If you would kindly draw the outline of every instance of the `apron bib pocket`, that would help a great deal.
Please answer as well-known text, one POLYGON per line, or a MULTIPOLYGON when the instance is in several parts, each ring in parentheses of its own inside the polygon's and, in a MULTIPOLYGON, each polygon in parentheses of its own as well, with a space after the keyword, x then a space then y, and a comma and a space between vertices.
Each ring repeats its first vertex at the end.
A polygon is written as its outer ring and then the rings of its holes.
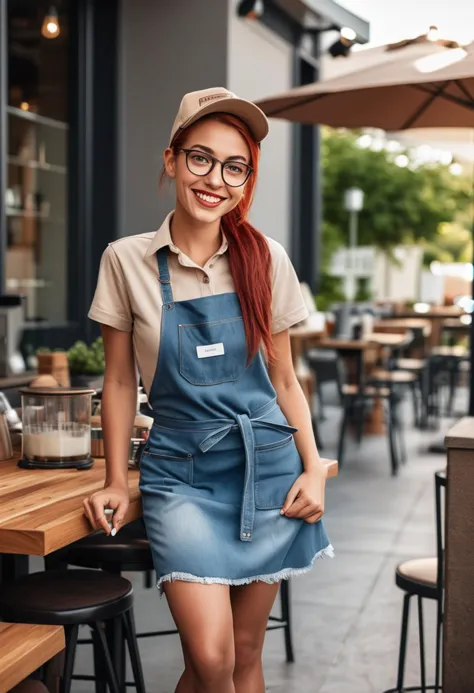
POLYGON ((192 325, 179 324, 179 367, 181 376, 193 385, 202 386, 216 385, 226 382, 234 382, 241 376, 246 367, 246 347, 245 332, 242 317, 228 319, 192 325))
POLYGON ((303 465, 292 436, 291 435, 275 443, 255 447, 255 507, 261 510, 281 508, 292 485, 303 471, 303 465))

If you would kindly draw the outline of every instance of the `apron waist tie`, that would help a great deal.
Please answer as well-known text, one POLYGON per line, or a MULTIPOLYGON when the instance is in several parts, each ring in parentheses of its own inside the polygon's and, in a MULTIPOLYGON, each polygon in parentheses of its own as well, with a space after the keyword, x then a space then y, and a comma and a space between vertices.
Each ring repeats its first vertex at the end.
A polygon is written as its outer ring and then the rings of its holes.
POLYGON ((240 531, 240 540, 250 542, 252 538, 255 514, 255 468, 256 464, 255 453, 255 441, 253 427, 259 427, 266 428, 287 434, 297 432, 296 428, 288 425, 269 422, 262 419, 252 419, 247 415, 237 415, 236 419, 218 428, 203 439, 199 446, 202 452, 206 452, 228 435, 237 423, 242 436, 245 452, 245 476, 242 497, 240 531))

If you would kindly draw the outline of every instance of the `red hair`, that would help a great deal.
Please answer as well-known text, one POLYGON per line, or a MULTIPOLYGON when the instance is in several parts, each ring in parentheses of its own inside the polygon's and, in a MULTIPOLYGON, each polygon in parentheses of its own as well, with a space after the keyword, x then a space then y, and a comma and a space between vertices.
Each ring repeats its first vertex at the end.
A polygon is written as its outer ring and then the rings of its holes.
MULTIPOLYGON (((248 222, 247 217, 254 195, 257 177, 260 149, 246 124, 237 117, 229 114, 213 114, 206 117, 233 127, 240 133, 247 143, 250 153, 250 164, 254 171, 246 183, 243 196, 235 208, 221 218, 221 228, 228 242, 229 263, 235 287, 241 306, 246 337, 249 363, 263 344, 269 362, 274 359, 274 349, 271 330, 272 282, 271 254, 266 237, 248 222)), ((178 132, 171 145, 176 154, 182 146, 192 126, 186 129, 178 132)))

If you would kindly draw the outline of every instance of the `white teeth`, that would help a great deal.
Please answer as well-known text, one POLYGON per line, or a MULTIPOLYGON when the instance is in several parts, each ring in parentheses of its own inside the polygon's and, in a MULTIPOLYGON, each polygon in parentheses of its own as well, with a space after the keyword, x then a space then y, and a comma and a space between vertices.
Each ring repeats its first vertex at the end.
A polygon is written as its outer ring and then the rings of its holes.
POLYGON ((209 195, 204 194, 199 192, 195 192, 196 196, 197 196, 204 201, 209 202, 207 203, 215 204, 221 201, 221 199, 220 198, 209 195))

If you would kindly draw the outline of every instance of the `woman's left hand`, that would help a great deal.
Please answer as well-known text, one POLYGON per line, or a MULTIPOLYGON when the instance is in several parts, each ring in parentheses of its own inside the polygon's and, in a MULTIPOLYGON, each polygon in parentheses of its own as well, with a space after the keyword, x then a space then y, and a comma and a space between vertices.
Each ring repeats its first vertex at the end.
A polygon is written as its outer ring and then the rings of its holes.
POLYGON ((287 518, 303 519, 309 523, 315 523, 319 521, 324 513, 324 504, 325 486, 327 474, 325 470, 316 469, 308 472, 303 472, 297 479, 289 491, 281 511, 287 518))

